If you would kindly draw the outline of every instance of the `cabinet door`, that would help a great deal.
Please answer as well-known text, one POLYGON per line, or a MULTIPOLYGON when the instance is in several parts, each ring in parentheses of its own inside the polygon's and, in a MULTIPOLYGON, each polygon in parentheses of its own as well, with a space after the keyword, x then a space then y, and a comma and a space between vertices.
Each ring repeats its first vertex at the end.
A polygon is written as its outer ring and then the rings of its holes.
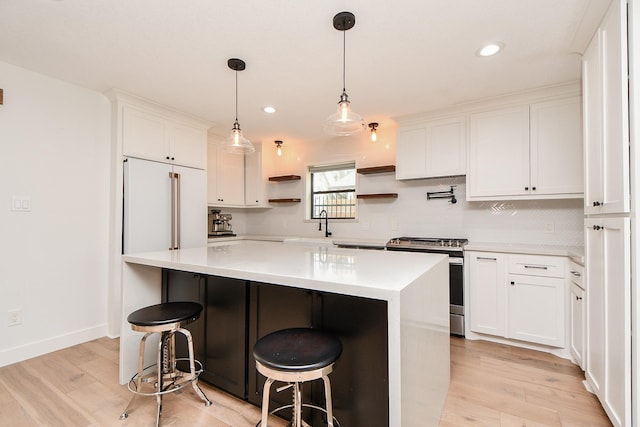
POLYGON ((630 235, 630 218, 599 218, 585 220, 586 265, 587 281, 587 327, 588 333, 587 368, 586 377, 614 425, 629 425, 631 418, 631 330, 630 235))
POLYGON ((584 157, 584 179, 585 185, 584 192, 585 214, 599 213, 601 208, 593 204, 603 202, 602 162, 603 157, 602 130, 603 106, 602 99, 602 68, 600 42, 601 33, 599 28, 584 53, 582 66, 583 78, 583 103, 584 157))
POLYGON ((257 206, 266 205, 264 198, 265 192, 265 181, 262 175, 262 147, 260 143, 254 143, 255 152, 245 156, 245 206, 257 206))
POLYGON ((169 154, 168 140, 166 134, 166 124, 163 118, 128 106, 123 108, 123 119, 122 123, 123 141, 123 155, 145 159, 166 162, 170 161, 169 154))
POLYGON ((532 104, 530 106, 530 140, 531 194, 538 194, 551 195, 558 194, 582 197, 583 193, 583 165, 582 116, 581 112, 582 102, 580 96, 571 98, 532 104))
POLYGON ((626 213, 630 211, 629 189, 629 133, 627 61, 627 9, 625 1, 615 0, 611 4, 604 19, 586 52, 583 61, 583 70, 586 74, 583 89, 585 96, 585 133, 586 160, 585 180, 586 184, 585 203, 585 214, 608 213, 626 213))
POLYGON ((427 177, 437 177, 458 175, 462 175, 466 174, 466 122, 463 116, 451 119, 428 123, 427 130, 427 146, 426 161, 427 177))
POLYGON ((411 179, 462 175, 466 174, 466 121, 464 117, 455 117, 434 121, 428 121, 422 124, 399 128, 396 149, 396 179, 411 179))
POLYGON ((398 132, 396 147, 396 179, 413 179, 426 177, 427 172, 426 165, 427 147, 426 143, 427 135, 427 129, 423 125, 416 128, 399 129, 398 132))
POLYGON ((477 252, 469 252, 469 282, 470 304, 469 310, 470 314, 470 329, 475 332, 484 333, 499 336, 506 336, 506 331, 505 323, 506 319, 506 303, 505 282, 507 278, 506 269, 507 262, 504 254, 477 252))
POLYGON ((509 274, 508 301, 508 337, 515 339, 558 347, 564 347, 565 343, 565 280, 560 278, 521 275, 509 274))
MULTIPOLYGON (((249 342, 248 341, 249 354, 247 370, 248 370, 248 401, 256 405, 261 405, 263 389, 265 378, 255 370, 255 361, 252 350, 258 339, 269 333, 282 329, 294 327, 313 327, 313 296, 311 291, 296 288, 258 283, 250 283, 249 342)), ((274 408, 291 403, 291 391, 286 391, 282 393, 271 393, 270 407, 274 408)), ((306 401, 310 400, 310 387, 303 388, 306 401)), ((272 386, 272 391, 285 384, 276 382, 272 386)))
POLYGON ((244 156, 242 155, 228 153, 218 147, 217 141, 211 139, 208 143, 207 158, 207 201, 210 206, 244 206, 245 199, 244 192, 245 178, 244 173, 244 156))
POLYGON ((600 27, 602 32, 601 40, 603 75, 603 154, 603 205, 600 213, 630 212, 629 191, 629 162, 628 83, 627 75, 628 71, 627 60, 627 12, 626 1, 614 0, 611 5, 600 27))
MULTIPOLYGON (((341 425, 355 427, 386 426, 389 418, 388 369, 387 303, 383 301, 328 293, 323 293, 320 297, 320 318, 316 320, 321 328, 337 335, 343 343, 343 352, 336 364, 335 369, 331 376, 333 391, 334 412, 341 425)), ((320 405, 324 402, 324 393, 319 386, 313 399, 320 405)), ((318 418, 312 425, 326 425, 318 418)))
MULTIPOLYGON (((205 355, 205 343, 206 301, 205 297, 206 287, 206 277, 193 273, 171 270, 163 270, 163 302, 173 302, 188 301, 200 303, 203 307, 203 311, 198 319, 192 322, 183 327, 190 331, 192 335, 195 359, 201 362, 206 370, 205 355)), ((183 338, 181 334, 177 334, 176 343, 176 356, 180 358, 184 358, 188 357, 188 349, 186 339, 183 338)), ((187 366, 180 368, 188 370, 187 366)))
POLYGON ((576 363, 583 369, 585 368, 585 363, 584 356, 586 331, 585 330, 586 312, 585 307, 586 303, 585 298, 585 292, 575 284, 571 284, 570 291, 570 331, 571 335, 570 344, 570 352, 576 363))
POLYGON ((201 377, 206 381, 240 398, 246 398, 246 370, 247 350, 246 346, 247 328, 247 283, 241 280, 214 276, 208 276, 206 288, 206 357, 205 361, 206 371, 201 377))
POLYGON ((206 130, 176 123, 169 123, 167 127, 167 135, 169 142, 170 155, 172 163, 180 165, 202 169, 206 168, 206 159, 207 141, 206 130))
POLYGON ((471 200, 475 197, 502 197, 529 194, 529 107, 527 105, 474 114, 470 115, 470 128, 467 182, 467 199, 471 200))

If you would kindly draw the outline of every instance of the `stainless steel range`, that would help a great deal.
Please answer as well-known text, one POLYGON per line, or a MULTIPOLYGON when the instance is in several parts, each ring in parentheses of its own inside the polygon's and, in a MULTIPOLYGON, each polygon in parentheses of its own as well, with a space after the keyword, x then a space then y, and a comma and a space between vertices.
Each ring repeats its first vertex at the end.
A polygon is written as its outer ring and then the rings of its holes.
POLYGON ((425 252, 446 254, 449 255, 450 275, 450 333, 454 335, 464 336, 464 254, 463 252, 465 244, 468 243, 468 239, 452 238, 429 238, 407 237, 392 238, 386 245, 386 250, 417 252, 425 252))

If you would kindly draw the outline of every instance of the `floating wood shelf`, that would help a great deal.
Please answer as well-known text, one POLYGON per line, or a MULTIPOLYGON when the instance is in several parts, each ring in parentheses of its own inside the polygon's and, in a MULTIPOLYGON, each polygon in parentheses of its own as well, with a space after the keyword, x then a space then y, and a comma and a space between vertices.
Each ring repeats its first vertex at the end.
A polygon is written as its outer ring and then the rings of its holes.
POLYGON ((395 172, 397 166, 393 165, 386 165, 384 166, 380 166, 363 168, 359 168, 357 169, 357 173, 362 174, 373 174, 382 173, 395 172))
POLYGON ((397 198, 399 194, 395 193, 379 193, 377 194, 359 194, 357 195, 357 199, 367 199, 386 198, 397 198))
POLYGON ((270 177, 267 180, 276 182, 289 181, 300 180, 302 176, 296 175, 286 175, 282 176, 278 176, 270 177))
POLYGON ((297 203, 301 202, 301 199, 299 198, 280 198, 278 199, 268 199, 269 203, 297 203))

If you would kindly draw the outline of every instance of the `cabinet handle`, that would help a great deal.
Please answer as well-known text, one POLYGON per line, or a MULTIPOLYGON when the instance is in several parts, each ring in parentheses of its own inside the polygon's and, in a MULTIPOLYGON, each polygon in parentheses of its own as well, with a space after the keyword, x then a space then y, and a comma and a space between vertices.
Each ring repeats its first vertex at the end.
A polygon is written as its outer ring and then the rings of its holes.
POLYGON ((597 231, 602 229, 604 227, 602 227, 598 225, 594 225, 593 227, 594 228, 592 229, 597 231))
POLYGON ((524 265, 524 268, 527 269, 536 269, 547 270, 548 268, 547 266, 543 266, 529 265, 524 265))
POLYGON ((536 187, 534 187, 536 186, 532 187, 532 191, 536 191, 536 187))
POLYGON ((171 157, 172 162, 174 160, 176 159, 173 157, 171 157))
POLYGON ((525 187, 525 191, 528 191, 529 189, 529 187, 525 187))
POLYGON ((479 256, 475 258, 478 260, 494 261, 498 260, 496 258, 488 257, 481 257, 479 256))
POLYGON ((597 201, 594 201, 593 203, 593 207, 601 206, 601 202, 597 201))
POLYGON ((570 273, 574 276, 579 277, 582 275, 579 272, 575 271, 570 271, 570 273))
POLYGON ((170 160, 170 157, 168 156, 165 157, 167 158, 165 159, 170 160))
POLYGON ((511 280, 510 285, 514 286, 516 284, 514 283, 516 282, 512 281, 511 280))
POLYGON ((580 297, 576 295, 576 301, 578 301, 582 300, 582 297, 580 297))

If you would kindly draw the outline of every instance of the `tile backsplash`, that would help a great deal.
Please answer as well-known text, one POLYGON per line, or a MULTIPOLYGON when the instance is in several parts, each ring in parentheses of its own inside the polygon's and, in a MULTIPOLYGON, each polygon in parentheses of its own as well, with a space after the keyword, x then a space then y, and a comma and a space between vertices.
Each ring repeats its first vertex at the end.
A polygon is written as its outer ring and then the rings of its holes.
MULTIPOLYGON (((583 246, 583 220, 582 199, 466 202, 465 177, 407 181, 397 181, 392 177, 381 175, 374 177, 359 178, 358 192, 398 192, 398 199, 381 199, 359 200, 357 210, 357 220, 330 221, 330 228, 334 238, 373 238, 386 239, 399 236, 449 237, 465 237, 474 242, 520 243, 550 245, 583 246), (447 199, 427 200, 426 192, 449 190, 451 185, 455 186, 457 203, 453 204, 447 199)), ((303 198, 303 202, 291 205, 277 205, 270 209, 248 210, 243 217, 236 220, 235 224, 249 234, 297 235, 321 238, 316 221, 305 221, 304 183, 300 183, 296 189, 303 198)))

